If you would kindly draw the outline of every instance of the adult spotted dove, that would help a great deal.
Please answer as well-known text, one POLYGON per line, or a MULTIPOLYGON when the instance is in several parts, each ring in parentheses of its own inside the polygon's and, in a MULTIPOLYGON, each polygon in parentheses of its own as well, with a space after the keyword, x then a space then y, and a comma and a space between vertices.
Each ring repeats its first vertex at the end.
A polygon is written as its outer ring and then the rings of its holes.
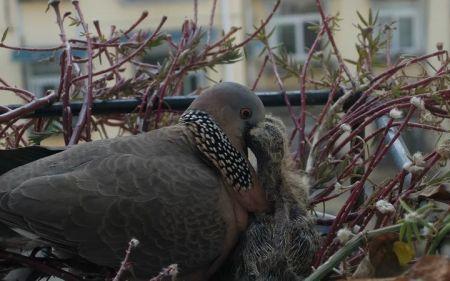
POLYGON ((174 263, 179 264, 181 280, 207 280, 223 262, 236 243, 239 233, 246 228, 248 213, 266 210, 268 206, 265 195, 246 156, 247 146, 245 140, 250 130, 264 119, 264 106, 255 94, 245 87, 234 83, 221 83, 207 90, 196 99, 180 118, 179 124, 137 135, 91 142, 78 145, 11 170, 0 176, 0 221, 21 233, 26 233, 59 249, 83 258, 95 264, 117 269, 123 259, 128 242, 134 237, 141 243, 131 253, 134 274, 139 279, 147 279, 158 273, 161 268, 174 263))

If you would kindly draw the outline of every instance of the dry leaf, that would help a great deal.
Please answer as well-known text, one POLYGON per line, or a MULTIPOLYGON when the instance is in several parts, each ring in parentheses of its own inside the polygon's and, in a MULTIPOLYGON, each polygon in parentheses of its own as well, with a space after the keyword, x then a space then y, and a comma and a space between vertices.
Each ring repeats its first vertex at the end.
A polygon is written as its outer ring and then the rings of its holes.
POLYGON ((411 281, 415 280, 434 281, 441 281, 450 280, 450 259, 446 257, 440 256, 426 256, 418 260, 404 276, 398 278, 393 281, 411 281))
MULTIPOLYGON (((398 239, 398 234, 394 233, 386 233, 371 240, 368 245, 368 254, 360 263, 352 278, 362 278, 385 277, 395 277, 402 273, 405 269, 401 267, 397 257, 393 250, 393 245, 398 239)), ((371 279, 363 279, 367 281, 371 279)), ((353 280, 360 280, 358 279, 350 279, 353 280)))
POLYGON ((419 281, 417 280, 426 281, 443 281, 450 280, 450 260, 448 257, 440 256, 424 256, 417 261, 408 271, 401 276, 390 278, 378 278, 348 279, 345 280, 360 281, 419 281))
POLYGON ((450 202, 450 185, 448 184, 439 184, 441 185, 430 186, 426 187, 426 188, 419 192, 418 196, 433 199, 437 201, 442 202, 449 204, 450 202))
POLYGON ((397 281, 396 277, 390 277, 388 278, 367 278, 353 279, 354 278, 347 279, 342 279, 337 281, 397 281))
POLYGON ((369 244, 369 252, 370 260, 375 271, 373 276, 365 276, 368 277, 388 277, 397 276, 405 270, 401 267, 396 255, 393 250, 394 242, 398 240, 398 234, 394 233, 388 233, 379 236, 372 240, 369 244))

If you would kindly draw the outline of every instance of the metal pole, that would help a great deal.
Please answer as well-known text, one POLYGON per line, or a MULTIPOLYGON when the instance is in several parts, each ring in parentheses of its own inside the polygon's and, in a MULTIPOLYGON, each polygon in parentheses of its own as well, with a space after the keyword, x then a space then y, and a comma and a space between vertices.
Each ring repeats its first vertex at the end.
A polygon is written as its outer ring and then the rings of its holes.
MULTIPOLYGON (((392 157, 395 165, 397 169, 401 170, 407 164, 411 162, 407 155, 409 155, 409 151, 401 136, 394 141, 393 146, 389 149, 389 153, 392 157)), ((376 124, 377 128, 385 128, 388 123, 389 117, 384 116, 376 120, 376 124)), ((392 141, 396 133, 396 129, 390 128, 387 135, 385 139, 386 144, 392 141)))
MULTIPOLYGON (((398 170, 402 170, 405 166, 407 164, 411 163, 411 161, 408 157, 410 153, 404 141, 400 135, 394 142, 388 152, 392 156, 395 165, 398 170)), ((377 128, 385 128, 387 124, 390 117, 384 116, 377 119, 376 124, 377 128)), ((396 129, 390 128, 387 135, 385 139, 385 143, 387 144, 392 141, 396 133, 396 129)), ((411 179, 411 174, 408 174, 405 179, 405 185, 408 185, 411 179)))

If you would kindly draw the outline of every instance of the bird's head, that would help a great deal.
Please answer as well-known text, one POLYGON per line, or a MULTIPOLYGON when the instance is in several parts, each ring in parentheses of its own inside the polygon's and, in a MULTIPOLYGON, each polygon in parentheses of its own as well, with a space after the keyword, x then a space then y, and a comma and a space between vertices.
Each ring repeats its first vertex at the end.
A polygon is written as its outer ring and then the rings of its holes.
POLYGON ((244 86, 236 83, 228 82, 223 82, 212 87, 203 92, 191 105, 187 110, 197 110, 205 112, 211 116, 217 123, 228 137, 236 148, 242 152, 246 152, 246 147, 245 140, 251 129, 255 127, 260 122, 264 120, 265 110, 261 100, 251 90, 244 86))
MULTIPOLYGON (((192 132, 197 147, 203 155, 203 157, 208 159, 218 170, 229 185, 233 187, 235 191, 246 191, 253 190, 254 193, 258 192, 258 197, 265 198, 262 189, 254 188, 258 181, 255 177, 255 172, 251 166, 247 158, 247 140, 251 130, 264 120, 265 113, 263 104, 257 96, 249 89, 239 84, 227 82, 228 83, 221 83, 208 89, 197 98, 180 118, 181 123, 185 124, 192 132)), ((248 197, 256 197, 256 195, 247 194, 248 197)), ((250 201, 246 199, 241 201, 250 201)))

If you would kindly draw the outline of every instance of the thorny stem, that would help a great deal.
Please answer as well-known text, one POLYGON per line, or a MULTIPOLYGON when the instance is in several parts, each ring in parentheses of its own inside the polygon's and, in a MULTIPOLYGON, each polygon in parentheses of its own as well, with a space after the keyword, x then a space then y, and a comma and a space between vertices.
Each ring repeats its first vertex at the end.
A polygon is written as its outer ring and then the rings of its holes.
MULTIPOLYGON (((105 69, 91 74, 92 76, 96 76, 107 73, 113 70, 118 68, 128 62, 142 51, 157 35, 162 26, 166 21, 167 17, 163 16, 162 20, 161 21, 156 29, 151 36, 144 41, 139 47, 130 54, 124 58, 122 59, 114 65, 105 69)), ((72 83, 85 79, 89 77, 89 73, 88 75, 83 75, 76 78, 72 80, 72 83)))
MULTIPOLYGON (((129 37, 128 36, 143 20, 147 18, 149 14, 148 11, 143 11, 141 15, 127 30, 123 32, 123 36, 129 37)), ((116 37, 109 40, 105 43, 111 43, 119 41, 121 38, 121 36, 116 36, 116 37)))
POLYGON ((132 241, 135 239, 133 239, 129 241, 128 246, 126 250, 124 259, 122 261, 118 271, 117 271, 116 275, 112 281, 120 281, 122 276, 130 267, 130 256, 133 248, 137 246, 136 243, 137 242, 132 241))
POLYGON ((264 59, 263 64, 261 66, 256 79, 255 80, 251 89, 252 89, 253 92, 256 88, 258 84, 264 70, 268 61, 269 57, 267 54, 264 59))
MULTIPOLYGON (((110 66, 114 65, 114 62, 110 54, 107 49, 108 48, 102 48, 99 53, 104 52, 107 59, 110 65, 110 66)), ((97 33, 100 38, 103 38, 103 35, 100 26, 99 21, 95 20, 97 21, 94 21, 94 25, 96 29, 97 33)), ((114 74, 116 79, 116 83, 119 83, 121 80, 122 79, 120 74, 117 69, 114 69, 112 70, 114 74)))
MULTIPOLYGON (((169 83, 171 76, 167 75, 163 82, 161 84, 159 88, 158 95, 159 101, 157 115, 155 127, 157 126, 160 116, 163 103, 163 97, 165 96, 169 83)), ((177 63, 177 61, 182 51, 182 46, 181 41, 177 51, 177 52, 169 69, 169 73, 172 73, 177 63)), ((148 129, 144 127, 144 130, 148 129)))
MULTIPOLYGON (((306 145, 307 139, 305 134, 306 120, 306 85, 307 73, 310 62, 313 55, 326 29, 325 25, 327 24, 327 20, 325 18, 323 24, 310 49, 308 52, 306 59, 301 71, 300 76, 300 95, 301 97, 299 123, 299 146, 298 157, 301 158, 306 154, 306 145)), ((301 163, 301 167, 304 168, 303 163, 301 163)))
MULTIPOLYGON (((387 145, 383 145, 383 140, 380 141, 377 148, 371 157, 370 163, 367 166, 367 168, 363 175, 355 187, 354 187, 350 196, 346 202, 343 208, 339 211, 327 237, 326 241, 318 255, 318 261, 323 260, 323 255, 326 251, 326 249, 331 242, 340 226, 342 222, 342 218, 345 218, 351 210, 352 206, 355 204, 358 197, 362 191, 365 183, 368 177, 372 172, 377 165, 385 155, 388 150, 392 145, 398 138, 403 128, 412 116, 414 112, 415 107, 411 104, 408 114, 400 127, 387 145)), ((393 119, 390 119, 388 124, 385 129, 383 139, 386 137, 390 129, 393 119)))
POLYGON ((326 16, 320 0, 316 0, 316 4, 320 15, 322 19, 323 24, 328 37, 328 39, 332 46, 333 50, 334 53, 338 61, 339 65, 344 71, 346 74, 355 92, 357 88, 357 84, 350 71, 345 63, 337 46, 334 39, 334 36, 327 22, 327 16, 326 16))
POLYGON ((3 90, 13 92, 23 99, 29 102, 36 99, 34 98, 36 98, 34 94, 30 92, 25 90, 7 86, 0 86, 0 90, 3 90))
POLYGON ((33 125, 34 124, 34 120, 30 120, 26 122, 20 130, 18 134, 16 134, 16 136, 15 147, 19 147, 19 145, 21 141, 26 144, 26 142, 23 138, 23 136, 27 129, 33 125))
POLYGON ((20 107, 13 110, 8 111, 0 115, 0 123, 6 122, 7 121, 16 119, 26 115, 43 106, 52 103, 56 97, 56 93, 55 92, 51 92, 50 94, 42 98, 37 99, 30 102, 20 107))
MULTIPOLYGON (((281 0, 277 0, 272 10, 265 20, 261 23, 257 29, 252 32, 249 36, 241 42, 240 43, 233 46, 232 49, 238 49, 243 47, 246 45, 265 29, 271 19, 277 10, 281 2, 281 0)), ((226 51, 226 49, 222 49, 217 51, 211 51, 210 53, 208 49, 211 49, 215 47, 216 47, 222 43, 232 35, 230 34, 237 32, 237 31, 242 28, 232 28, 230 32, 224 36, 221 40, 212 45, 206 50, 204 51, 209 55, 216 55, 222 53, 226 51)))
POLYGON ((212 7, 211 9, 209 23, 207 33, 207 46, 209 46, 211 41, 211 34, 213 27, 215 15, 215 12, 217 4, 217 0, 213 0, 212 7))
MULTIPOLYGON (((392 109, 396 107, 399 108, 404 108, 409 106, 409 100, 411 97, 407 96, 396 99, 390 100, 384 103, 374 105, 373 102, 368 102, 367 105, 361 106, 362 108, 343 117, 341 122, 338 123, 318 140, 316 144, 317 145, 325 141, 327 142, 329 147, 334 144, 335 140, 340 136, 341 125, 346 124, 352 125, 366 119, 359 127, 354 130, 351 135, 341 142, 340 146, 334 148, 334 154, 347 143, 369 124, 380 116, 388 113, 392 109)), ((424 99, 427 108, 429 107, 428 103, 433 101, 425 95, 415 95, 424 99)), ((328 150, 324 150, 318 158, 321 159, 328 150)), ((442 92, 438 95, 443 95, 446 93, 442 92)), ((313 160, 318 157, 312 157, 313 160)))
POLYGON ((63 106, 63 131, 65 142, 65 144, 68 144, 72 134, 72 118, 71 111, 69 106, 70 98, 70 88, 72 76, 73 61, 72 60, 72 47, 67 39, 59 6, 59 0, 51 3, 56 15, 56 19, 60 32, 60 38, 64 47, 65 51, 61 56, 60 62, 61 66, 61 82, 59 86, 58 93, 58 98, 62 98, 63 106))
POLYGON ((82 131, 86 126, 86 135, 88 140, 90 140, 90 133, 91 131, 90 126, 91 122, 85 122, 91 119, 91 114, 93 98, 93 60, 92 62, 93 52, 91 38, 88 26, 84 19, 83 14, 81 10, 79 5, 79 1, 71 1, 74 6, 80 19, 81 24, 83 28, 87 43, 88 61, 88 70, 87 92, 84 97, 83 105, 80 112, 80 116, 69 141, 69 145, 73 145, 78 143, 82 131))
POLYGON ((194 22, 197 26, 198 24, 198 0, 194 0, 193 3, 194 1, 194 22))
POLYGON ((409 60, 405 60, 395 66, 394 66, 375 77, 371 80, 371 84, 370 88, 366 90, 360 98, 349 108, 349 113, 359 108, 366 98, 383 82, 387 80, 392 77, 395 73, 409 65, 434 57, 442 55, 447 53, 447 51, 438 51, 433 53, 421 56, 414 59, 409 60))
POLYGON ((64 48, 64 45, 56 46, 58 47, 42 48, 36 48, 18 47, 10 46, 3 43, 0 43, 0 48, 3 48, 18 51, 22 51, 41 52, 57 51, 64 48))
POLYGON ((386 49, 386 63, 388 67, 391 67, 392 64, 391 59, 391 48, 392 32, 392 28, 389 26, 387 26, 387 30, 386 49))
MULTIPOLYGON (((331 107, 335 97, 339 90, 342 90, 339 88, 340 80, 340 74, 338 78, 338 79, 334 82, 330 90, 330 95, 329 95, 326 103, 322 109, 321 111, 318 119, 314 126, 309 133, 309 140, 313 139, 313 140, 310 142, 314 145, 316 144, 319 137, 322 133, 323 132, 318 132, 316 135, 316 132, 319 128, 323 130, 324 127, 320 125, 323 124, 325 120, 327 120, 331 117, 328 113, 330 108, 331 107), (317 139, 315 140, 313 138, 317 139)), ((341 73, 342 69, 339 69, 339 74, 341 73)))
POLYGON ((274 55, 271 47, 268 42, 267 38, 265 38, 263 43, 264 43, 266 48, 268 57, 272 67, 276 80, 278 86, 282 94, 290 116, 295 126, 296 130, 299 130, 299 125, 294 111, 287 95, 286 92, 284 84, 280 76, 274 55))
POLYGON ((270 13, 258 28, 249 36, 243 41, 235 46, 235 48, 240 48, 244 46, 258 34, 264 29, 270 21, 277 10, 281 2, 281 0, 277 0, 277 1, 272 9, 272 10, 270 13))

